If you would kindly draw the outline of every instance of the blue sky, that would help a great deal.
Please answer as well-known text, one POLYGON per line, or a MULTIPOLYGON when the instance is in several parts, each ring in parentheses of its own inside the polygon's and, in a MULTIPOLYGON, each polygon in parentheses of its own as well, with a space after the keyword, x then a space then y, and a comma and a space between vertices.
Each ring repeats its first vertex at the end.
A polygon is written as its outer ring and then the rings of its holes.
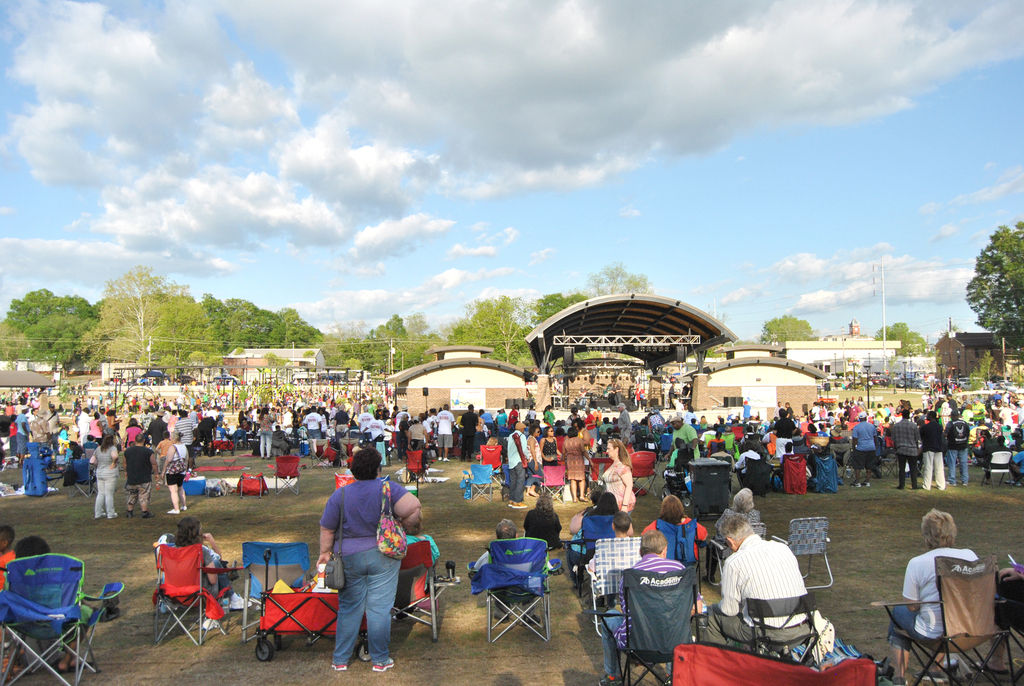
POLYGON ((977 328, 962 295, 976 256, 995 227, 1024 219, 1024 43, 1024 16, 1016 2, 677 2, 647 3, 642 14, 620 3, 356 2, 245 0, 81 3, 17 0, 3 4, 0 146, 0 307, 36 287, 98 299, 106 281, 142 263, 201 294, 247 298, 270 310, 292 305, 322 329, 420 311, 439 327, 461 313, 471 299, 502 294, 530 297, 583 287, 588 274, 615 260, 648 276, 658 292, 717 312, 740 337, 755 338, 764 320, 785 313, 807 318, 820 333, 835 333, 855 316, 870 333, 882 325, 878 265, 886 263, 888 321, 906 321, 933 341, 950 316, 963 329, 977 328))

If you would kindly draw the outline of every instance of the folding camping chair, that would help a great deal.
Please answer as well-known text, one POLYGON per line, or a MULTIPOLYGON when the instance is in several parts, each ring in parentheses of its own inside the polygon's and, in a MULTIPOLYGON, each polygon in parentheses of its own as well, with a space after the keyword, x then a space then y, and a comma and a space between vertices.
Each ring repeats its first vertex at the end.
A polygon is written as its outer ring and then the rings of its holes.
MULTIPOLYGON (((592 561, 593 569, 591 580, 592 610, 597 613, 599 600, 612 596, 609 606, 615 606, 614 594, 618 594, 622 570, 630 568, 640 561, 640 537, 628 537, 624 538, 614 538, 600 539, 595 542, 595 553, 592 561)), ((595 629, 600 637, 601 618, 595 614, 594 619, 595 629)))
POLYGON ((634 494, 638 496, 653 492, 656 477, 655 466, 657 456, 654 452, 648 451, 638 451, 630 455, 634 494))
POLYGON ((814 624, 812 614, 817 608, 812 594, 808 593, 798 597, 771 600, 748 598, 745 602, 746 613, 752 624, 751 638, 749 647, 752 653, 789 657, 792 661, 813 666, 814 649, 819 639, 819 634, 814 624), (783 620, 783 626, 788 626, 793 622, 792 627, 799 630, 795 635, 783 641, 769 633, 776 628, 774 623, 783 620))
POLYGON ((694 590, 696 582, 696 567, 688 567, 681 570, 661 573, 647 570, 627 569, 622 571, 623 613, 613 612, 598 613, 605 625, 605 631, 611 631, 610 618, 625 615, 624 632, 617 633, 620 670, 623 686, 640 683, 649 673, 663 684, 665 680, 655 671, 657 664, 671 663, 676 646, 691 642, 690 616, 696 602, 694 590), (633 674, 634 663, 638 668, 639 674, 633 674))
POLYGON ((243 595, 245 602, 243 610, 241 633, 243 644, 272 632, 274 628, 252 632, 252 627, 259 627, 264 614, 266 603, 274 601, 270 597, 278 581, 284 581, 291 589, 296 590, 302 587, 310 570, 309 548, 305 542, 289 543, 254 542, 242 542, 242 565, 246 572, 243 595), (260 615, 254 621, 250 621, 249 608, 257 604, 260 608, 260 615))
POLYGON ((590 458, 590 486, 591 488, 598 483, 602 476, 604 471, 611 463, 611 459, 606 457, 599 457, 595 456, 590 458))
POLYGON ((447 587, 457 583, 456 579, 450 576, 446 578, 437 577, 430 543, 427 539, 408 544, 406 557, 401 562, 394 610, 396 618, 406 618, 431 627, 432 641, 437 643, 439 632, 439 597, 447 587))
POLYGON ((796 557, 807 556, 807 571, 803 575, 804 580, 810 575, 812 559, 816 555, 822 555, 829 580, 827 584, 814 586, 805 586, 808 590, 832 587, 834 580, 827 555, 827 546, 830 541, 828 534, 828 517, 809 517, 791 519, 788 541, 773 536, 774 540, 787 544, 796 557))
POLYGON ((279 494, 285 489, 289 490, 297 495, 299 492, 299 479, 300 463, 301 457, 293 455, 275 456, 275 470, 273 475, 275 492, 279 494))
POLYGON ((557 558, 549 562, 547 555, 547 543, 543 539, 525 538, 494 540, 489 547, 489 562, 472 571, 471 592, 475 595, 486 591, 487 625, 488 642, 495 642, 516 625, 523 626, 545 641, 550 641, 550 608, 548 575, 561 572, 560 562, 557 558), (500 628, 505 622, 509 623, 495 635, 494 631, 500 628))
POLYGON ((573 585, 579 596, 582 596, 584 575, 586 571, 586 565, 595 555, 597 540, 615 538, 615 534, 613 526, 613 515, 591 515, 582 517, 582 526, 579 533, 579 537, 562 543, 567 551, 566 558, 573 585))
MULTIPOLYGON (((915 684, 921 683, 935 666, 941 670, 952 684, 975 683, 980 676, 994 684, 1001 683, 996 675, 990 671, 989 662, 1004 645, 1009 653, 1009 632, 998 627, 995 621, 996 574, 998 570, 994 556, 971 562, 956 558, 935 557, 936 582, 939 591, 942 621, 942 635, 932 640, 917 640, 897 627, 896 632, 910 642, 910 651, 922 666, 922 672, 915 684), (956 652, 968 666, 969 675, 962 674, 956 666, 950 666, 943 656, 956 652), (978 647, 987 642, 992 643, 984 655, 978 647)), ((872 605, 883 605, 892 620, 894 607, 908 603, 876 603, 872 605)), ((1007 666, 1012 668, 1013 661, 1008 659, 1007 666)))
POLYGON ((423 450, 406 450, 406 460, 405 474, 407 483, 418 482, 425 482, 427 472, 427 468, 423 460, 423 450))
POLYGON ((95 472, 93 466, 89 464, 88 458, 84 458, 69 461, 69 469, 74 473, 74 481, 67 491, 69 496, 81 495, 89 497, 95 494, 95 472))
POLYGON ((540 485, 541 491, 551 496, 553 500, 562 500, 563 490, 566 483, 566 469, 565 465, 546 465, 542 467, 544 480, 540 485))
POLYGON ((469 480, 470 489, 470 501, 474 500, 478 498, 486 498, 489 502, 493 501, 494 469, 488 465, 482 464, 469 464, 469 470, 464 472, 469 480))
MULTIPOLYGON (((226 636, 226 632, 219 622, 225 615, 218 598, 202 586, 202 575, 209 573, 218 574, 232 571, 224 568, 207 568, 203 566, 203 545, 198 543, 180 548, 168 545, 159 545, 156 549, 157 584, 154 596, 154 644, 158 644, 176 628, 180 628, 196 646, 201 646, 208 632, 216 629, 226 636)), ((222 594, 230 589, 224 588, 222 594)))
POLYGON ((480 464, 489 466, 493 468, 493 479, 496 485, 501 486, 502 449, 501 445, 495 446, 482 445, 480 448, 480 464))
POLYGON ((236 489, 240 498, 246 496, 256 496, 260 498, 269 490, 265 479, 262 472, 257 474, 250 474, 244 472, 240 474, 236 489))
POLYGON ((92 641, 96 626, 106 612, 106 602, 120 594, 125 585, 119 582, 106 584, 100 595, 87 595, 82 592, 84 566, 81 560, 67 555, 47 554, 10 560, 6 566, 6 586, 0 594, 0 664, 6 665, 0 675, 0 683, 9 684, 28 674, 44 669, 66 686, 79 683, 85 670, 97 673, 92 641), (71 652, 76 663, 71 682, 58 672, 52 664, 63 651, 71 652), (20 673, 12 674, 19 655, 23 655, 26 663, 20 673), (83 603, 102 603, 98 608, 85 607, 92 612, 83 612, 83 603))
MULTIPOLYGON (((711 584, 717 586, 721 583, 722 566, 726 557, 725 553, 726 547, 723 543, 713 538, 709 538, 708 543, 708 551, 706 567, 706 580, 711 584), (717 577, 720 581, 715 581, 716 576, 715 571, 717 569, 717 577)), ((761 522, 751 524, 754 533, 758 535, 762 538, 767 538, 766 525, 761 522)))

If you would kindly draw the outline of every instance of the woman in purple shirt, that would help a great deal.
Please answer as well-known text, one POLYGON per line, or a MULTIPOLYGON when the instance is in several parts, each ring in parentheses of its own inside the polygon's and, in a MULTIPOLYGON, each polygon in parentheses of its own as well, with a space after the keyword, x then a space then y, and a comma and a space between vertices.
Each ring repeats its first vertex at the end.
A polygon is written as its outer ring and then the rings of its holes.
MULTIPOLYGON (((384 483, 379 477, 381 456, 374 448, 364 448, 354 453, 351 469, 356 481, 341 489, 337 489, 327 501, 320 523, 320 553, 317 564, 325 564, 334 552, 344 563, 346 586, 340 591, 335 645, 332 668, 336 671, 346 671, 355 646, 362 617, 366 614, 368 644, 374 672, 383 672, 395 665, 389 654, 391 611, 395 599, 400 561, 383 555, 377 548, 377 528, 380 520, 384 483), (342 535, 338 541, 339 523, 342 535)), ((418 533, 421 508, 419 500, 398 483, 388 481, 390 490, 390 509, 408 533, 418 533)))

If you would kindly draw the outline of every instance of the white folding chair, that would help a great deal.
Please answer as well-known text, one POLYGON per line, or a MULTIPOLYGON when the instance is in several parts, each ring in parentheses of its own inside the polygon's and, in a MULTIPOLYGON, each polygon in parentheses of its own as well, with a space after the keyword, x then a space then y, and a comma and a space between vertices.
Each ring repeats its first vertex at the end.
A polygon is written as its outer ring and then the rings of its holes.
POLYGON ((790 520, 789 540, 773 537, 773 539, 787 544, 796 557, 807 556, 807 571, 802 575, 805 579, 810 575, 812 558, 816 555, 822 555, 829 579, 828 585, 806 586, 807 590, 832 587, 834 580, 827 555, 827 546, 830 541, 828 534, 828 517, 809 517, 790 520))

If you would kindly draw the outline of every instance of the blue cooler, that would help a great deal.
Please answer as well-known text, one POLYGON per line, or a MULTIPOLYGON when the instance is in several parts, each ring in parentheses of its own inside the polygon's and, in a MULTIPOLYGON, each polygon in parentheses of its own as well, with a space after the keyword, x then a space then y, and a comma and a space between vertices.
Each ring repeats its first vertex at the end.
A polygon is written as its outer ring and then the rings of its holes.
POLYGON ((194 477, 185 481, 183 485, 184 492, 186 496, 200 496, 206 494, 206 477, 194 477))

